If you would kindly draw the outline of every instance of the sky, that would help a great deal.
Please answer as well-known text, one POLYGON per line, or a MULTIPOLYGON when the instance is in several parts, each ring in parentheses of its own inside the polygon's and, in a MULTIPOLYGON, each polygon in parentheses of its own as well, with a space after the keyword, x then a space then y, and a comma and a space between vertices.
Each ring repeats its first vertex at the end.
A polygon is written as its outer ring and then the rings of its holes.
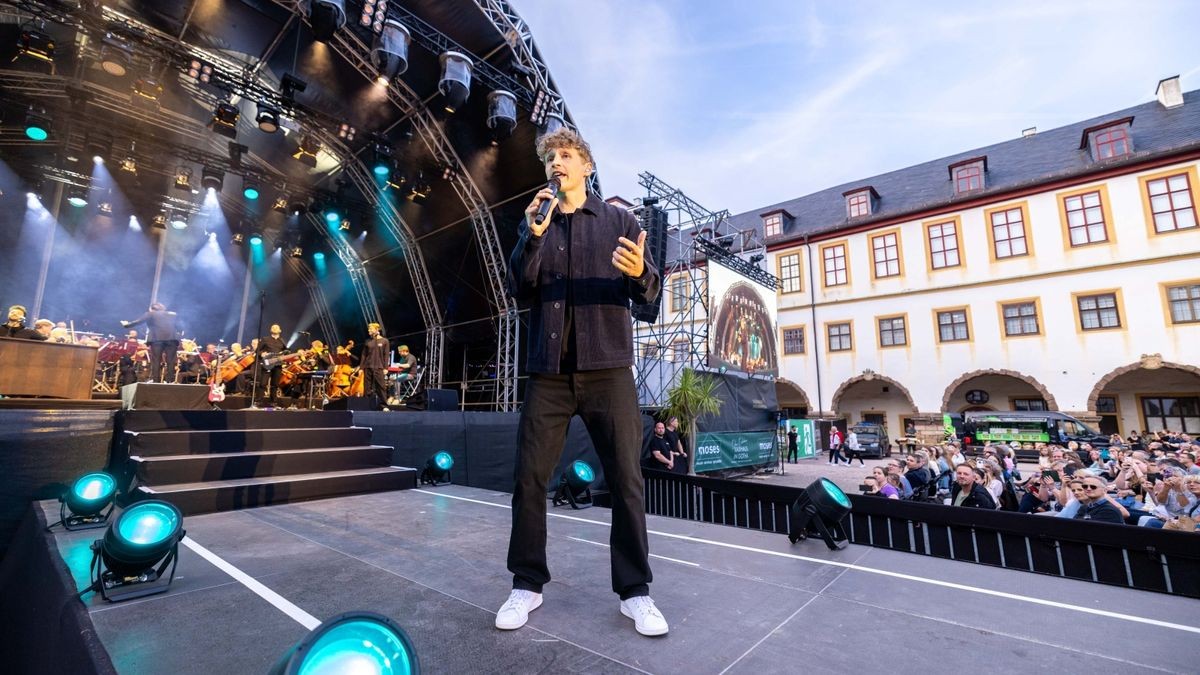
POLYGON ((754 211, 825 188, 1010 139, 1031 126, 1043 131, 1153 100, 1158 80, 1180 74, 1184 91, 1200 89, 1199 0, 1011 0, 1006 2, 745 0, 512 0, 513 8, 525 19, 579 130, 592 146, 605 197, 618 195, 630 200, 646 195, 636 176, 647 170, 710 210, 754 211))

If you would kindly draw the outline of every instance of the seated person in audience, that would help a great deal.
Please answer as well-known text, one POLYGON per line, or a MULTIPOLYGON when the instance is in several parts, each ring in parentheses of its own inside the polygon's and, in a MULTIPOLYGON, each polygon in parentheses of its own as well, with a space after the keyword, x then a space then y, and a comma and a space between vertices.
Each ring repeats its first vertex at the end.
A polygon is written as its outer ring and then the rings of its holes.
POLYGON ((1075 513, 1074 518, 1119 524, 1124 524, 1124 519, 1121 508, 1109 499, 1107 492, 1108 486, 1105 480, 1101 477, 1085 473, 1078 481, 1082 492, 1078 499, 1080 506, 1079 510, 1075 513))
POLYGON ((1054 478, 1050 475, 1045 475, 1048 469, 1041 473, 1036 473, 1029 478, 1023 486, 1025 491, 1020 501, 1018 511, 1022 513, 1038 513, 1053 512, 1056 484, 1054 478))
POLYGON ((957 506, 991 509, 996 509, 996 504, 990 494, 979 482, 981 476, 970 461, 958 466, 955 470, 956 479, 951 489, 950 504, 957 506))
POLYGON ((1073 478, 1065 481, 1063 488, 1069 496, 1065 502, 1063 502, 1061 510, 1054 514, 1056 517, 1074 519, 1082 505, 1082 499, 1084 496, 1084 492, 1081 479, 1073 478))
POLYGON ((1153 517, 1139 520, 1139 525, 1155 528, 1162 528, 1165 522, 1178 518, 1190 510, 1197 499, 1196 495, 1189 489, 1185 489, 1184 485, 1185 475, 1173 467, 1167 466, 1160 469, 1160 477, 1154 484, 1153 488, 1155 500, 1159 505, 1152 510, 1153 517))
POLYGON ((1187 451, 1181 452, 1179 458, 1180 463, 1185 469, 1188 474, 1193 475, 1200 475, 1200 465, 1196 465, 1196 450, 1197 446, 1194 444, 1190 444, 1187 451))
POLYGON ((881 496, 890 499, 900 499, 900 492, 888 479, 888 474, 885 468, 878 465, 872 469, 872 475, 867 477, 865 482, 868 487, 867 494, 881 496))
POLYGON ((905 477, 914 491, 918 490, 930 482, 931 478, 926 467, 928 458, 926 454, 923 458, 923 451, 920 451, 906 456, 906 468, 905 477))
POLYGON ((903 467, 900 461, 896 459, 889 459, 887 463, 887 473, 890 475, 896 475, 901 485, 901 499, 908 499, 912 497, 913 489, 911 485, 903 474, 903 467))
POLYGON ((1177 515, 1168 519, 1164 524, 1164 529, 1200 532, 1200 493, 1200 475, 1187 475, 1182 478, 1182 487, 1190 496, 1190 504, 1177 515))

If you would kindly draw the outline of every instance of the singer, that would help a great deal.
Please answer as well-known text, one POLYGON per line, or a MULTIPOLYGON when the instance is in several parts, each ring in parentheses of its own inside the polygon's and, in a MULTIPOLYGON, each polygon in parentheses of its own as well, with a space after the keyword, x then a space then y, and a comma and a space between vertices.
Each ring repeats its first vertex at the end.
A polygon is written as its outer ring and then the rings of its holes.
POLYGON ((620 613, 634 620, 636 630, 643 635, 666 635, 668 624, 649 595, 650 570, 640 462, 642 426, 632 370, 633 352, 630 300, 648 304, 658 296, 661 279, 645 250, 645 239, 632 214, 587 193, 587 180, 594 168, 590 146, 574 132, 564 127, 538 139, 537 150, 549 182, 529 203, 509 265, 507 283, 510 295, 530 308, 527 368, 530 374, 518 428, 518 455, 512 504, 513 520, 506 566, 514 575, 512 592, 496 616, 497 629, 519 629, 542 602, 542 589, 550 579, 546 557, 546 497, 548 481, 561 456, 569 421, 580 414, 598 453, 612 497, 611 562, 613 591, 620 595, 620 613))

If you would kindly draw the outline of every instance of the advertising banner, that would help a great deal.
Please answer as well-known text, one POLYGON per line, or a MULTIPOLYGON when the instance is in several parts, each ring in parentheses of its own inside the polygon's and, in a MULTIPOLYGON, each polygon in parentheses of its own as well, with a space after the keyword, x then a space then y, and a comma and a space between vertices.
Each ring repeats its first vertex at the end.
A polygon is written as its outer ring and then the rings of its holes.
POLYGON ((797 432, 797 457, 800 459, 817 457, 819 453, 817 438, 818 428, 816 420, 794 419, 786 422, 788 429, 795 428, 797 432))
POLYGON ((700 433, 697 438, 695 468, 697 473, 722 469, 771 463, 775 461, 775 431, 761 431, 759 432, 736 432, 700 433))

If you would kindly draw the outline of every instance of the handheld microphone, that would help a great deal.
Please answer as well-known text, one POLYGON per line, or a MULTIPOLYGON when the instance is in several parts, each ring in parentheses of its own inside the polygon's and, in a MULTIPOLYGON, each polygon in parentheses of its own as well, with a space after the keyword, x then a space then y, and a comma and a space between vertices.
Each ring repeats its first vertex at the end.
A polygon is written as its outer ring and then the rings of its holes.
MULTIPOLYGON (((549 213, 553 199, 543 200, 539 206, 534 218, 534 224, 541 225, 546 219, 549 213)), ((547 184, 547 188, 556 194, 560 186, 560 181, 556 178, 551 178, 547 184)))

